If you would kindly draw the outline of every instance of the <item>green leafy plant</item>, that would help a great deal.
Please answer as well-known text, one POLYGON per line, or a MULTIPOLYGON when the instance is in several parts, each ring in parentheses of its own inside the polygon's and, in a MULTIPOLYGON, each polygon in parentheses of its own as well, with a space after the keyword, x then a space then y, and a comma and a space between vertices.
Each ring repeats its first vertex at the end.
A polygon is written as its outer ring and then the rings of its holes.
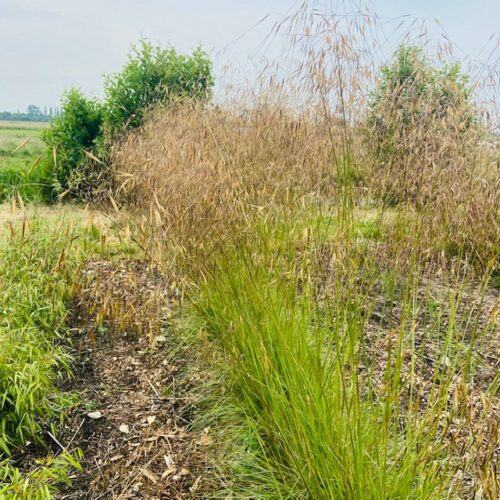
POLYGON ((137 46, 133 46, 127 63, 120 72, 109 76, 105 83, 105 108, 106 130, 109 139, 114 137, 117 133, 127 128, 137 127, 141 124, 145 111, 157 104, 165 104, 179 98, 205 98, 209 96, 214 82, 212 74, 212 64, 206 53, 199 48, 190 55, 179 54, 172 48, 165 49, 161 47, 152 45, 148 40, 141 40, 137 46))
POLYGON ((27 474, 23 474, 10 460, 0 461, 0 498, 29 498, 35 500, 46 500, 52 498, 57 491, 57 485, 62 483, 71 484, 70 473, 75 470, 81 470, 81 466, 79 462, 83 457, 81 450, 77 449, 73 453, 65 452, 58 456, 49 456, 43 459, 37 459, 37 467, 27 474))
POLYGON ((54 120, 50 129, 43 135, 48 146, 47 159, 52 168, 53 188, 55 193, 60 194, 68 190, 75 190, 81 182, 77 182, 78 176, 78 170, 82 168, 88 158, 87 154, 95 148, 96 142, 101 135, 104 115, 102 103, 94 99, 88 99, 78 89, 71 89, 64 95, 62 105, 62 114, 54 120))
POLYGON ((145 112, 155 106, 165 105, 180 99, 204 99, 209 97, 213 86, 212 65, 206 53, 199 48, 190 55, 179 54, 172 48, 165 49, 142 39, 138 46, 133 46, 127 63, 120 72, 108 76, 105 82, 105 99, 103 103, 95 99, 88 99, 78 89, 70 89, 63 97, 62 114, 55 119, 44 137, 48 145, 47 160, 53 173, 52 194, 69 194, 77 198, 91 198, 107 180, 105 175, 109 161, 110 146, 124 130, 141 125, 145 112))
POLYGON ((380 79, 373 93, 367 121, 369 144, 378 172, 377 184, 384 198, 391 203, 409 201, 422 205, 439 195, 436 189, 432 190, 431 186, 438 187, 440 183, 437 177, 452 164, 456 167, 455 159, 463 157, 469 145, 468 139, 475 120, 475 111, 466 77, 462 74, 458 64, 439 67, 433 66, 420 48, 403 46, 397 50, 393 63, 382 66, 380 79))
POLYGON ((62 370, 69 369, 69 357, 60 345, 60 340, 64 332, 67 312, 66 304, 71 288, 69 279, 77 263, 69 257, 71 237, 50 235, 43 235, 43 228, 38 229, 33 223, 31 239, 27 239, 25 230, 0 247, 1 265, 1 280, 0 305, 2 312, 0 323, 0 427, 0 456, 11 454, 13 448, 28 440, 40 442, 42 426, 59 411, 64 401, 55 396, 56 368, 62 370))

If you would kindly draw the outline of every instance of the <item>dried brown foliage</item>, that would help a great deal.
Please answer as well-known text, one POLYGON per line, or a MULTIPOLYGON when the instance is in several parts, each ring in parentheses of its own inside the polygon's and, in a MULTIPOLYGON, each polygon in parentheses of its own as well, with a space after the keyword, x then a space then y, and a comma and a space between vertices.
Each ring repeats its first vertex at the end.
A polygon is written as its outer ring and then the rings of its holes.
MULTIPOLYGON (((498 141, 478 120, 472 125, 481 108, 472 106, 459 78, 446 78, 437 92, 432 84, 426 92, 398 88, 386 91, 377 110, 378 120, 385 125, 374 128, 369 116, 368 102, 377 82, 377 61, 380 57, 380 24, 375 16, 367 14, 337 16, 309 9, 306 3, 297 13, 276 26, 272 36, 286 40, 283 59, 275 65, 267 65, 257 85, 230 96, 219 106, 179 105, 151 113, 143 128, 130 134, 113 151, 113 167, 116 183, 113 197, 130 209, 137 209, 144 217, 143 236, 155 244, 167 241, 189 252, 195 249, 205 255, 219 242, 251 225, 254 213, 297 202, 324 201, 337 203, 342 190, 347 188, 354 202, 375 205, 391 201, 410 208, 423 227, 419 240, 423 251, 471 257, 482 269, 498 256, 498 232, 499 164, 498 141)), ((428 36, 425 27, 414 28, 412 24, 401 36, 409 45, 428 36)), ((450 59, 451 46, 436 47, 436 59, 450 59)), ((419 78, 433 80, 429 68, 423 68, 419 78)), ((497 104, 490 101, 493 117, 497 104)))
POLYGON ((228 231, 243 229, 248 221, 249 212, 257 211, 311 195, 331 194, 335 184, 331 161, 331 147, 323 119, 312 116, 294 116, 288 109, 277 106, 262 106, 238 109, 204 108, 200 106, 184 106, 153 114, 139 133, 130 135, 114 152, 114 165, 117 172, 119 187, 116 194, 118 200, 148 213, 159 234, 191 250, 214 243, 228 235, 228 231))

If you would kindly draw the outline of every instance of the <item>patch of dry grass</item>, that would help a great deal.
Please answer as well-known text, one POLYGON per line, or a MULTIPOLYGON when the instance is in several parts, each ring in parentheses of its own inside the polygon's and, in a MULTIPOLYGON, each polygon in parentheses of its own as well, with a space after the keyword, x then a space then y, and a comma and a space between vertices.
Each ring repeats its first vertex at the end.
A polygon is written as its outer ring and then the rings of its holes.
POLYGON ((195 106, 182 106, 152 114, 140 132, 132 134, 114 151, 114 166, 120 186, 115 195, 117 200, 133 210, 148 214, 148 223, 155 225, 154 238, 178 245, 188 252, 207 252, 231 233, 243 230, 250 222, 253 213, 267 210, 271 207, 295 202, 306 197, 311 201, 318 196, 333 195, 335 190, 334 173, 330 160, 331 148, 323 119, 294 115, 286 108, 265 106, 229 109, 211 108, 195 106))

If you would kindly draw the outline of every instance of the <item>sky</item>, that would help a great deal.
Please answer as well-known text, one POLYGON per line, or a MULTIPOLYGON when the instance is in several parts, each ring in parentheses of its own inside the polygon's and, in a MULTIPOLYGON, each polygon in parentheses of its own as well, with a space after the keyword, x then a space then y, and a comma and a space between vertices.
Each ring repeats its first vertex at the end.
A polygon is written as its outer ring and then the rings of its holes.
MULTIPOLYGON (((89 96, 101 96, 103 75, 116 71, 124 64, 130 44, 143 37, 165 45, 169 44, 181 51, 188 51, 201 44, 211 55, 215 64, 216 77, 220 81, 226 63, 239 67, 242 72, 258 58, 276 56, 268 45, 264 52, 263 42, 275 23, 294 11, 302 4, 303 0, 40 0, 0 0, 0 110, 24 111, 30 103, 41 107, 58 105, 62 92, 73 86, 79 87, 89 96)), ((435 24, 436 19, 446 34, 455 44, 461 57, 468 55, 481 60, 496 42, 498 51, 500 23, 500 0, 368 0, 362 4, 388 22, 405 14, 435 24)), ((343 0, 309 0, 319 8, 338 9, 343 0)))

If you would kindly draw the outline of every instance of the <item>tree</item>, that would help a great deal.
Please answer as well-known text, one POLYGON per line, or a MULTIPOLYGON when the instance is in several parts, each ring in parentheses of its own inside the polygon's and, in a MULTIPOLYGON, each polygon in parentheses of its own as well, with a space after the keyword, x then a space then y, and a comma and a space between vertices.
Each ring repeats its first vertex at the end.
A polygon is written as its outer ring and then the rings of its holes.
POLYGON ((41 115, 42 114, 40 108, 37 106, 32 104, 27 107, 27 114, 30 115, 37 117, 41 115))
POLYGON ((105 83, 105 99, 103 103, 93 99, 87 99, 79 90, 71 89, 64 95, 61 114, 57 107, 51 129, 44 135, 49 148, 47 159, 54 176, 54 189, 56 193, 67 192, 78 197, 90 195, 104 178, 102 174, 107 163, 112 142, 123 132, 141 124, 145 113, 150 107, 166 105, 177 99, 205 99, 209 97, 213 86, 212 65, 210 59, 201 49, 197 49, 190 55, 178 54, 173 48, 163 49, 143 39, 138 46, 133 46, 127 63, 119 73, 108 76, 105 83))

